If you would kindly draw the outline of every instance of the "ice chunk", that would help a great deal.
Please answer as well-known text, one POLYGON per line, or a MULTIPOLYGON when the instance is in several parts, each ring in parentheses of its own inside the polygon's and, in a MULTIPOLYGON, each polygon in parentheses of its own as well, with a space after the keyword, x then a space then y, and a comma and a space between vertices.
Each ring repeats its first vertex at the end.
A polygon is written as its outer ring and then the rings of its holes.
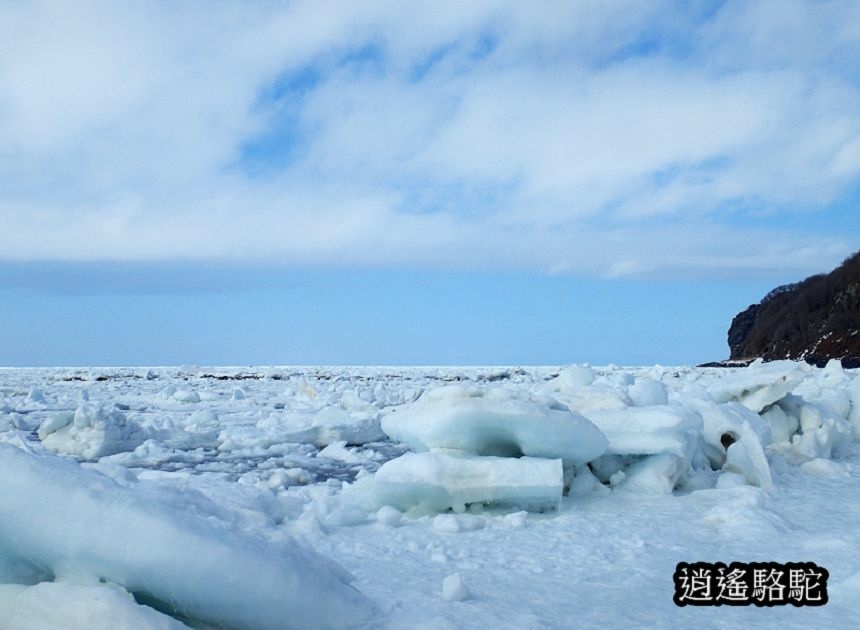
POLYGON ((746 477, 738 473, 730 472, 723 472, 718 476, 715 486, 718 489, 723 489, 736 487, 740 487, 748 485, 746 477))
POLYGON ((570 393, 558 393, 558 400, 574 411, 588 416, 592 411, 613 410, 623 409, 633 405, 632 401, 625 391, 605 384, 594 384, 570 393))
POLYGON ((240 532, 215 519, 198 514, 199 504, 186 508, 182 501, 163 498, 164 488, 152 493, 142 485, 125 488, 95 470, 84 469, 72 460, 29 454, 15 447, 0 445, 0 557, 24 560, 42 573, 118 583, 141 600, 167 611, 219 627, 260 628, 353 627, 372 616, 371 606, 358 591, 347 584, 348 576, 337 564, 289 539, 275 545, 240 532))
POLYGON ((644 377, 636 379, 633 385, 628 388, 628 395, 635 406, 640 407, 647 406, 666 405, 669 403, 667 390, 664 384, 651 378, 644 377))
POLYGON ((860 441, 860 374, 857 374, 847 386, 847 390, 850 401, 850 408, 848 416, 855 440, 860 441))
POLYGON ((137 423, 128 420, 124 414, 115 408, 105 407, 94 407, 82 405, 73 413, 63 412, 45 420, 38 429, 39 438, 46 447, 59 452, 88 460, 93 460, 105 456, 126 451, 132 451, 146 440, 148 435, 137 423))
POLYGON ((842 364, 840 359, 833 358, 829 360, 825 367, 820 372, 818 375, 820 382, 824 385, 830 387, 835 387, 842 384, 846 377, 842 364))
POLYGON ((562 498, 563 481, 561 460, 529 457, 514 458, 480 457, 460 451, 441 449, 422 453, 408 453, 383 465, 377 472, 373 481, 374 499, 381 505, 389 505, 404 511, 415 507, 432 511, 443 511, 451 508, 462 512, 467 504, 480 503, 517 507, 534 510, 558 507, 562 498))
POLYGON ((380 423, 374 411, 369 414, 351 414, 341 406, 331 406, 320 410, 314 418, 312 426, 318 430, 317 443, 326 445, 338 441, 342 441, 349 445, 360 445, 376 441, 383 440, 387 437, 380 427, 380 423))
POLYGON ((187 628, 184 624, 147 606, 139 605, 127 591, 115 585, 82 585, 60 582, 43 582, 32 586, 12 584, 0 584, 0 627, 4 630, 126 630, 179 630, 187 628))
POLYGON ((330 444, 319 451, 318 456, 339 461, 346 463, 360 463, 368 460, 358 453, 356 449, 347 449, 345 441, 330 442, 330 444))
POLYGON ((851 407, 850 393, 842 387, 830 386, 820 375, 812 374, 806 380, 793 390, 792 394, 796 397, 800 397, 806 402, 815 404, 825 408, 829 414, 844 419, 848 417, 851 407))
POLYGON ((791 450, 796 454, 804 458, 831 457, 834 449, 851 440, 852 434, 850 422, 835 414, 830 406, 810 402, 798 396, 790 395, 781 400, 778 405, 786 414, 796 420, 801 433, 795 433, 791 438, 791 450))
POLYGON ((584 366, 571 366, 561 370, 558 376, 547 383, 545 388, 549 391, 568 393, 574 392, 593 383, 595 378, 591 368, 584 366))
POLYGON ((684 460, 679 456, 669 453, 661 453, 640 459, 630 466, 623 475, 621 481, 617 481, 612 485, 618 485, 625 490, 639 493, 656 494, 668 494, 672 492, 685 471, 684 460))
POLYGON ((528 521, 528 511, 518 511, 505 515, 503 519, 504 523, 509 527, 516 529, 521 529, 525 527, 528 521))
POLYGON ((402 513, 398 510, 390 506, 382 506, 376 513, 377 522, 389 527, 398 527, 401 521, 402 513))
POLYGON ((481 389, 476 387, 452 386, 430 391, 415 403, 383 418, 382 429, 393 439, 404 443, 419 452, 438 447, 457 449, 481 455, 516 457, 521 455, 564 460, 566 464, 583 463, 603 454, 608 441, 596 426, 584 417, 568 410, 551 399, 538 402, 517 397, 514 393, 502 388, 481 389))
POLYGON ((753 411, 758 412, 789 394, 794 388, 804 380, 806 373, 810 370, 809 366, 791 361, 776 361, 768 364, 755 363, 746 368, 737 371, 711 384, 708 390, 715 401, 721 403, 732 401, 739 401, 753 411))
POLYGON ((768 490, 773 487, 771 472, 766 457, 763 452, 752 443, 745 441, 738 441, 731 444, 726 450, 726 460, 722 470, 743 475, 751 484, 768 490))
POLYGON ((196 391, 187 389, 178 389, 172 393, 172 398, 178 402, 191 403, 197 403, 201 400, 200 396, 196 391))
POLYGON ((831 457, 833 449, 849 439, 851 435, 851 429, 847 422, 828 413, 828 411, 817 405, 811 404, 805 404, 800 407, 799 419, 802 433, 792 436, 792 447, 796 452, 811 458, 820 457, 827 458, 831 457))
POLYGON ((576 467, 568 489, 568 495, 573 497, 582 496, 587 496, 595 492, 605 492, 606 490, 599 480, 586 465, 576 467))
POLYGON ((461 574, 458 572, 448 576, 443 580, 442 597, 448 601, 461 601, 467 599, 470 594, 468 589, 462 579, 461 574))
POLYGON ((803 471, 809 474, 828 477, 846 477, 850 474, 839 464, 832 460, 820 458, 816 458, 802 463, 800 467, 803 471))
POLYGON ((767 410, 761 413, 760 415, 770 429, 772 443, 790 442, 792 436, 798 431, 800 427, 798 418, 789 415, 778 405, 773 405, 767 410))
POLYGON ((433 521, 433 528, 438 531, 449 533, 456 533, 472 531, 483 529, 486 525, 486 519, 479 516, 468 514, 438 514, 433 521))
POLYGON ((609 442, 606 452, 610 454, 649 454, 670 453, 683 458, 688 458, 696 444, 702 425, 702 420, 698 413, 678 406, 663 405, 659 406, 597 411, 591 413, 589 418, 606 436, 609 442))
POLYGON ((324 407, 313 417, 310 423, 280 435, 281 439, 292 442, 310 443, 322 448, 334 443, 341 442, 346 445, 355 446, 386 439, 386 435, 381 428, 376 412, 350 414, 342 405, 324 407))
POLYGON ((46 401, 44 393, 39 389, 34 387, 29 390, 26 400, 27 403, 45 403, 46 401))
POLYGON ((735 402, 720 404, 698 399, 688 399, 685 404, 697 410, 701 415, 703 422, 702 438, 705 444, 705 451, 713 467, 741 474, 752 484, 765 488, 772 488, 772 479, 769 465, 764 449, 771 441, 771 433, 769 427, 761 417, 742 404, 735 402))

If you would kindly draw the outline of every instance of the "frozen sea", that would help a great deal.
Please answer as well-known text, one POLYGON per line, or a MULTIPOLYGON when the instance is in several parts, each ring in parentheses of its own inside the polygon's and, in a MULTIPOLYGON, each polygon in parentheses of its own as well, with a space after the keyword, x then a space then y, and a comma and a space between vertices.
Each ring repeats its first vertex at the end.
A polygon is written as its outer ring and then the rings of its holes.
POLYGON ((780 362, 743 368, 641 367, 203 367, 0 369, 0 629, 61 628, 612 628, 859 627, 860 613, 860 377, 855 370, 780 362), (813 562, 829 571, 829 602, 823 606, 675 606, 674 567, 681 562, 813 562))

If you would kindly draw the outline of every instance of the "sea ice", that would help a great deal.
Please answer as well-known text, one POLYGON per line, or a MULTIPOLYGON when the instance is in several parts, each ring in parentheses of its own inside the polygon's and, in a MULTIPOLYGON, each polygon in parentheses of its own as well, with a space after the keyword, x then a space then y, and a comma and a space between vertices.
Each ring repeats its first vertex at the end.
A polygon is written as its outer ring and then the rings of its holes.
POLYGON ((627 392, 634 406, 641 407, 650 406, 665 405, 669 404, 668 393, 664 384, 651 378, 645 377, 641 378, 637 378, 633 384, 629 386, 627 392))
POLYGON ((478 454, 505 457, 529 456, 564 460, 565 464, 573 465, 586 462, 602 454, 606 448, 607 440, 597 427, 583 416, 568 410, 550 398, 540 401, 525 399, 506 389, 500 388, 485 389, 466 386, 451 386, 429 391, 416 402, 384 417, 382 421, 382 428, 388 436, 418 451, 425 451, 432 448, 451 448, 478 454))
POLYGON ((660 405, 647 407, 634 407, 617 410, 606 410, 590 412, 589 418, 603 433, 608 438, 607 454, 629 455, 630 454, 643 455, 670 453, 682 458, 689 458, 698 441, 698 437, 702 429, 702 419, 698 413, 679 406, 660 405))
POLYGON ((708 457, 713 468, 734 472, 743 475, 751 484, 766 488, 772 487, 772 479, 769 464, 764 450, 771 440, 771 430, 763 419, 744 405, 736 402, 719 404, 709 401, 692 398, 685 401, 685 404, 698 411, 703 419, 702 439, 705 453, 708 457))
POLYGON ((512 458, 473 455, 462 451, 438 449, 428 452, 406 454, 383 465, 373 478, 373 491, 376 501, 381 505, 390 505, 402 511, 416 508, 434 511, 444 511, 450 508, 462 512, 468 504, 478 503, 517 507, 535 510, 558 507, 562 498, 563 481, 561 460, 530 457, 512 458))
POLYGON ((739 370, 720 379, 711 384, 708 389, 714 400, 721 403, 732 401, 738 401, 757 413, 784 397, 803 381, 810 369, 808 365, 789 361, 777 361, 764 364, 758 361, 746 368, 739 370))
POLYGON ((0 557, 19 561, 33 573, 17 576, 22 583, 33 579, 33 574, 114 582, 159 608, 212 624, 238 628, 345 627, 370 618, 371 606, 360 593, 347 584, 346 572, 329 560, 289 539, 276 546, 221 525, 195 512, 181 509, 180 501, 166 502, 157 494, 149 494, 141 487, 122 487, 96 470, 85 470, 73 461, 31 454, 12 446, 0 444, 0 557))
POLYGON ((137 423, 128 420, 124 413, 116 409, 102 406, 95 407, 84 405, 77 408, 75 412, 62 412, 45 420, 38 429, 38 435, 43 444, 50 449, 87 460, 92 460, 116 453, 133 450, 145 441, 149 436, 137 423))
POLYGON ((387 438, 380 426, 380 422, 376 411, 368 412, 350 412, 340 405, 332 405, 320 409, 311 420, 303 426, 294 428, 280 434, 283 440, 295 442, 312 443, 319 447, 324 447, 339 442, 352 446, 362 445, 372 442, 383 440, 387 438))
POLYGON ((593 371, 589 367, 583 366, 570 366, 561 370, 558 376, 547 383, 545 388, 551 391, 556 392, 571 393, 590 385, 594 382, 595 378, 593 371))

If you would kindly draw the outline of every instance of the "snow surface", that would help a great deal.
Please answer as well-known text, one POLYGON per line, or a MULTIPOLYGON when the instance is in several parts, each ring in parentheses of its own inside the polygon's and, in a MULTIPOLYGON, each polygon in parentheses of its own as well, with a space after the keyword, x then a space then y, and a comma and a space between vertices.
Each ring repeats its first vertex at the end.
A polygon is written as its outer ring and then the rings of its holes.
POLYGON ((0 628, 350 627, 401 628, 810 627, 853 628, 860 611, 860 376, 834 363, 821 370, 787 361, 732 369, 587 367, 489 368, 298 368, 4 369, 0 378, 0 628), (813 561, 830 570, 830 603, 822 608, 676 608, 672 602, 674 567, 678 561, 813 561))

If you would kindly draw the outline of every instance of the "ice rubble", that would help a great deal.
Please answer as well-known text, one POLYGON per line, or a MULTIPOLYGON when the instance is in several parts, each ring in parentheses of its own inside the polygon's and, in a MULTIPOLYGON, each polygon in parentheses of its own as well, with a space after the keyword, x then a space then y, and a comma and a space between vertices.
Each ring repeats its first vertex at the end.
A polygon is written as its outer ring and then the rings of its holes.
POLYGON ((707 389, 716 402, 738 401, 757 413, 783 398, 802 382, 811 369, 808 365, 789 361, 777 361, 765 364, 758 360, 747 368, 718 380, 707 389))
POLYGON ((383 465, 375 475, 372 492, 377 502, 404 510, 464 510, 469 503, 517 507, 535 510, 556 508, 560 505, 564 483, 563 465, 573 467, 603 454, 607 444, 606 438, 590 421, 564 407, 548 396, 523 397, 503 387, 448 386, 428 392, 415 403, 385 417, 381 427, 390 437, 406 444, 419 452, 404 455, 383 465))
MULTIPOLYGON (((665 384, 655 378, 616 371, 602 376, 583 366, 570 366, 526 396, 503 387, 449 386, 426 393, 418 402, 385 417, 382 426, 388 435, 420 453, 384 464, 377 475, 380 488, 397 487, 397 500, 380 490, 377 497, 402 509, 415 505, 458 508, 470 500, 458 501, 455 477, 449 477, 444 467, 474 467, 469 484, 473 501, 531 507, 548 504, 558 485, 546 484, 536 504, 519 495, 502 467, 527 459, 521 455, 564 460, 564 489, 574 497, 597 491, 602 483, 630 491, 666 493, 682 487, 692 490, 729 484, 733 474, 744 483, 771 490, 774 481, 767 454, 788 456, 795 462, 828 457, 849 439, 860 415, 860 379, 850 379, 836 361, 817 373, 807 366, 784 360, 704 377, 700 384, 690 383, 671 397, 665 384)), ((523 481, 529 480, 529 472, 522 471, 523 481)))
POLYGON ((238 628, 345 627, 367 619, 372 613, 371 606, 358 591, 348 585, 349 577, 338 565, 290 540, 277 546, 219 524, 211 518, 181 507, 183 503, 147 493, 142 486, 123 487, 97 471, 83 469, 74 461, 30 453, 10 445, 0 444, 0 557, 18 572, 13 581, 26 583, 52 576, 61 581, 88 583, 103 581, 118 584, 142 600, 170 613, 212 624, 238 628))
POLYGON ((117 409, 101 406, 95 407, 84 405, 79 407, 73 412, 62 412, 51 417, 42 422, 38 429, 38 436, 45 446, 58 452, 90 460, 125 451, 132 451, 150 436, 136 423, 128 420, 125 415, 117 409))
POLYGON ((343 405, 334 405, 325 407, 316 413, 310 423, 282 434, 282 438, 289 441, 308 443, 312 443, 320 447, 324 447, 337 442, 343 442, 347 445, 360 445, 386 439, 386 435, 381 428, 378 414, 372 409, 359 409, 350 413, 343 405))

